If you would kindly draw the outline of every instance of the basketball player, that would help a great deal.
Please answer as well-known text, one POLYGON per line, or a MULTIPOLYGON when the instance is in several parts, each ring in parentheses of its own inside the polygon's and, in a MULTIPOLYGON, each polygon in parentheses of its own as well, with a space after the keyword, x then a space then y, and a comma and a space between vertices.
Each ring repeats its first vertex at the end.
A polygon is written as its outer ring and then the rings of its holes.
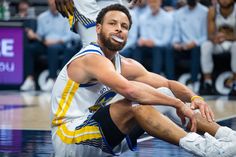
MULTIPOLYGON (((77 32, 80 36, 84 47, 88 45, 92 42, 96 42, 97 38, 95 29, 96 23, 96 18, 99 11, 103 8, 111 4, 113 4, 117 3, 122 4, 122 0, 56 0, 56 5, 58 10, 61 14, 69 19, 71 27, 72 27, 73 31, 77 32)), ((133 5, 143 0, 128 0, 130 1, 130 5, 133 5)))
MULTIPOLYGON (((126 43, 128 32, 132 23, 130 15, 127 9, 123 5, 116 4, 105 8, 100 12, 96 20, 97 21, 96 30, 98 37, 97 43, 92 43, 76 54, 66 65, 60 73, 57 79, 52 92, 52 138, 56 156, 78 156, 82 157, 93 156, 100 157, 118 155, 124 151, 123 139, 126 138, 131 150, 135 146, 137 138, 143 133, 142 129, 151 135, 180 146, 188 151, 200 156, 223 157, 236 155, 235 142, 227 142, 223 140, 218 140, 206 133, 204 138, 195 133, 187 133, 151 106, 157 104, 171 106, 176 108, 179 116, 189 118, 191 123, 191 131, 197 131, 196 119, 192 110, 182 102, 191 102, 196 108, 200 108, 201 114, 205 116, 209 121, 213 121, 213 114, 211 110, 201 97, 197 96, 186 87, 175 81, 169 81, 158 75, 146 71, 141 65, 134 61, 120 56, 118 51, 122 49, 126 43), (177 98, 162 94, 155 89, 158 87, 167 87, 171 89, 177 98), (124 95, 124 99, 112 102, 111 99, 118 94, 124 95)), ((209 128, 217 133, 217 128, 209 128)))
POLYGON ((208 16, 208 41, 202 44, 201 51, 201 63, 202 69, 204 76, 203 92, 207 94, 210 94, 214 92, 212 89, 212 80, 211 76, 213 69, 213 54, 218 54, 228 52, 232 53, 231 54, 231 68, 233 72, 233 83, 232 88, 230 94, 236 96, 236 7, 235 0, 218 0, 218 4, 209 9, 208 16))

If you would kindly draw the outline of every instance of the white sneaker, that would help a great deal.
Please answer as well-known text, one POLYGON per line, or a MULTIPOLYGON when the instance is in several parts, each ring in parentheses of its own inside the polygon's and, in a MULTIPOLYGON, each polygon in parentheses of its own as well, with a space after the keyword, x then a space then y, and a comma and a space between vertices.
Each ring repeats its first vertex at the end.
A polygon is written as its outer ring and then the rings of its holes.
POLYGON ((35 90, 35 81, 34 83, 33 79, 29 78, 27 78, 22 85, 21 84, 20 90, 24 91, 28 91, 35 90))
POLYGON ((220 127, 217 131, 215 137, 217 139, 221 139, 227 141, 236 142, 236 131, 235 131, 228 127, 220 127))
POLYGON ((219 157, 235 157, 236 155, 236 142, 232 142, 224 139, 217 139, 210 135, 211 134, 206 133, 204 134, 206 141, 207 139, 206 150, 206 156, 219 157))
POLYGON ((54 80, 52 79, 48 79, 45 85, 42 86, 42 90, 48 92, 50 92, 52 89, 54 84, 54 80))
POLYGON ((194 154, 198 156, 205 157, 232 157, 236 155, 236 143, 224 141, 222 140, 218 140, 213 137, 207 133, 204 134, 205 139, 201 136, 195 133, 189 133, 187 136, 181 139, 179 145, 187 151, 194 154))

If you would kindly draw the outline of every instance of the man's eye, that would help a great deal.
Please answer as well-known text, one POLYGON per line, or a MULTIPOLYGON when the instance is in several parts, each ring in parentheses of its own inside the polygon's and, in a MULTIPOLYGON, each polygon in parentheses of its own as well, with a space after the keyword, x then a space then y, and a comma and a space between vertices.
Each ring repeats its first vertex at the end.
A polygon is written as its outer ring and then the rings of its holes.
POLYGON ((122 27, 127 30, 128 30, 128 26, 124 25, 122 27))

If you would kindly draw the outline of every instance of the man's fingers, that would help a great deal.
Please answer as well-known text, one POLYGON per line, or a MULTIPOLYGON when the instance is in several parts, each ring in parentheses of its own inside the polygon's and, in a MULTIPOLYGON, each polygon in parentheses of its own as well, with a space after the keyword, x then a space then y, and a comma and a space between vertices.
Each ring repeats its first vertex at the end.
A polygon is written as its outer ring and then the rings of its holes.
POLYGON ((196 109, 195 103, 191 103, 190 109, 191 108, 192 110, 196 109))
POLYGON ((207 119, 209 122, 213 122, 214 120, 214 116, 213 112, 210 107, 206 106, 206 110, 205 108, 207 119))
POLYGON ((214 113, 211 108, 209 108, 210 110, 210 114, 213 121, 215 121, 215 118, 214 113))
POLYGON ((65 5, 67 1, 65 0, 61 1, 63 0, 56 0, 56 2, 55 2, 57 10, 60 12, 63 17, 67 17, 68 19, 68 14, 66 9, 66 5, 65 5))
POLYGON ((206 118, 206 114, 205 111, 204 106, 200 106, 199 109, 201 113, 201 115, 204 117, 202 118, 206 118))
POLYGON ((143 1, 141 0, 131 0, 130 3, 131 8, 132 7, 138 3, 141 3, 143 1))
POLYGON ((197 123, 195 119, 193 119, 195 118, 191 119, 191 130, 190 128, 191 132, 196 132, 197 130, 197 123))
POLYGON ((61 12, 60 3, 60 1, 56 0, 55 2, 56 8, 59 12, 61 12))
POLYGON ((186 121, 185 117, 184 116, 182 117, 181 118, 182 125, 185 125, 186 121))
POLYGON ((211 118, 208 107, 206 107, 205 110, 206 117, 209 122, 212 122, 211 118))

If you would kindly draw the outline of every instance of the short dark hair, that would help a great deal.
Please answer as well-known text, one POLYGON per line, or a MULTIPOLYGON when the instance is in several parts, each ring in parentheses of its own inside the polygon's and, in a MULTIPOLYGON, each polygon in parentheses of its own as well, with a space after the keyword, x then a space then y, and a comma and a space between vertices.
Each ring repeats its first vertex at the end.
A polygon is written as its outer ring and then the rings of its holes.
POLYGON ((128 9, 124 6, 120 4, 112 4, 114 5, 110 5, 102 9, 99 13, 96 19, 96 23, 98 24, 102 24, 103 20, 104 20, 104 16, 105 16, 107 12, 112 11, 120 11, 124 13, 128 18, 130 23, 129 30, 131 27, 132 23, 132 19, 128 9))

